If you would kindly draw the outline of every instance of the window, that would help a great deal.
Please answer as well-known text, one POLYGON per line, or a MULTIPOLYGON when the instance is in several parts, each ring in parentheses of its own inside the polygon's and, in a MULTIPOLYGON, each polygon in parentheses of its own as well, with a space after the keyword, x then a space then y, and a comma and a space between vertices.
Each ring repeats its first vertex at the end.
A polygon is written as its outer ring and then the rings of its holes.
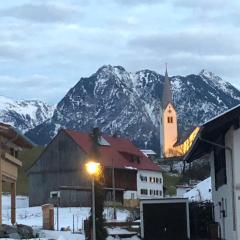
POLYGON ((155 177, 150 177, 149 180, 151 183, 155 183, 155 177))
POLYGON ((162 191, 160 189, 159 194, 161 197, 162 195, 162 191))
POLYGON ((159 179, 159 183, 161 184, 162 183, 162 179, 160 177, 159 179))
POLYGON ((156 178, 156 183, 159 183, 159 178, 156 178))
POLYGON ((14 148, 10 148, 10 155, 14 156, 14 148))
POLYGON ((168 123, 173 123, 173 117, 168 117, 167 119, 168 123))
MULTIPOLYGON (((226 162, 225 149, 220 147, 215 146, 214 149, 214 160, 215 178, 215 186, 216 190, 221 186, 227 183, 226 168, 226 162)), ((223 146, 225 145, 225 136, 223 135, 218 139, 217 143, 223 146)))
POLYGON ((141 181, 146 182, 147 182, 147 177, 145 176, 140 175, 140 177, 141 181))
POLYGON ((133 193, 131 193, 131 198, 132 200, 135 199, 135 194, 133 193))
POLYGON ((131 162, 135 162, 140 163, 140 157, 139 156, 131 155, 130 160, 131 162))
POLYGON ((141 195, 148 195, 148 190, 146 189, 141 189, 141 195))

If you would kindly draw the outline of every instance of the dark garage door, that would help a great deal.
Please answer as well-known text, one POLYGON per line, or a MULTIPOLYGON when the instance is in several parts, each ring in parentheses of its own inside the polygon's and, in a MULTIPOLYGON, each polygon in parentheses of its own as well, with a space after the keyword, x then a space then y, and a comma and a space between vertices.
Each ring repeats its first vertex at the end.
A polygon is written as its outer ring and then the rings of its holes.
POLYGON ((186 203, 152 203, 150 204, 143 204, 143 210, 144 232, 144 240, 188 240, 187 233, 187 222, 186 203))

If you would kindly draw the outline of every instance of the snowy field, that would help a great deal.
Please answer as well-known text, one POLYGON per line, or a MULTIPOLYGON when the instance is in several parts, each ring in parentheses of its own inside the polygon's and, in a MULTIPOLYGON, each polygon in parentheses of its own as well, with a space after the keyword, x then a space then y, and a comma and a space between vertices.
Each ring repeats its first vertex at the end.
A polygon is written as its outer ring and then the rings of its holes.
MULTIPOLYGON (((84 240, 85 238, 83 232, 83 221, 88 217, 90 212, 90 208, 59 208, 59 229, 69 227, 71 231, 67 232, 57 231, 50 231, 40 230, 40 239, 47 239, 70 240, 84 240), (74 219, 74 231, 79 233, 77 234, 72 234, 73 228, 73 217, 74 219)), ((28 207, 29 205, 28 197, 22 196, 17 196, 16 201, 17 206, 16 213, 16 220, 18 224, 22 224, 30 226, 39 231, 42 227, 42 211, 41 207, 28 207)), ((10 195, 3 195, 2 199, 3 209, 3 223, 11 225, 10 195)), ((125 210, 117 209, 117 221, 124 221, 129 217, 129 212, 125 210)), ((111 220, 113 212, 112 208, 105 208, 104 214, 107 220, 111 220)), ((55 225, 55 230, 57 227, 57 212, 56 208, 54 209, 55 219, 54 217, 55 225)), ((115 238, 109 237, 108 240, 114 239, 115 238)), ((139 238, 131 238, 131 240, 135 240, 139 238)))
POLYGON ((211 181, 211 177, 210 177, 199 183, 192 189, 186 193, 185 192, 184 197, 189 199, 191 201, 212 201, 211 181))

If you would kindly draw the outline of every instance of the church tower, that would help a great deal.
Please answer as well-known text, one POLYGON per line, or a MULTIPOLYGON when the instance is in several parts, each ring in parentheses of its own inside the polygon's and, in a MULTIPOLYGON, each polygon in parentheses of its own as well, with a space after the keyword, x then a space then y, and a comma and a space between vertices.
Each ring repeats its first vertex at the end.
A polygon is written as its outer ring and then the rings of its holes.
POLYGON ((165 78, 164 80, 162 98, 161 104, 160 121, 160 129, 161 157, 169 157, 174 156, 174 145, 177 141, 178 137, 177 120, 177 113, 173 103, 171 85, 168 75, 167 68, 167 64, 166 66, 165 78))

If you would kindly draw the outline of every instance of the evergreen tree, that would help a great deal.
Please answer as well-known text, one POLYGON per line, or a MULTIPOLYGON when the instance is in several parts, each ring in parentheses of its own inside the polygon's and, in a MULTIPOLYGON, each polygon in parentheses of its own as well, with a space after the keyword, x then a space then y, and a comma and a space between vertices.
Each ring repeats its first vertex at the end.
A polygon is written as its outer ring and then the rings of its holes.
MULTIPOLYGON (((107 232, 105 228, 104 227, 104 223, 105 219, 103 218, 104 204, 104 187, 103 189, 104 181, 104 177, 102 169, 101 170, 94 180, 95 182, 95 207, 96 227, 96 239, 99 240, 105 240, 107 236, 107 232)), ((90 159, 94 159, 97 163, 100 157, 99 146, 99 140, 101 136, 101 134, 98 128, 94 128, 92 135, 91 133, 92 143, 92 147, 90 155, 90 159)), ((90 229, 92 230, 92 211, 91 214, 90 219, 91 225, 90 229)))

